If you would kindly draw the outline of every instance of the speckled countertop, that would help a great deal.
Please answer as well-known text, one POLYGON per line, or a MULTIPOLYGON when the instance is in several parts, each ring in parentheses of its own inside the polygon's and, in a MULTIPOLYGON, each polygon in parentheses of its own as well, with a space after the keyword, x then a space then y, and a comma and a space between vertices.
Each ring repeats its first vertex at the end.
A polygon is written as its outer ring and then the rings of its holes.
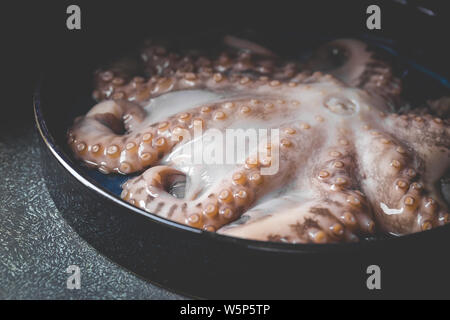
POLYGON ((0 299, 181 299, 182 297, 153 285, 139 278, 115 264, 98 253, 83 240, 77 234, 63 219, 54 204, 46 188, 45 183, 40 171, 38 139, 33 123, 32 113, 29 109, 27 117, 12 117, 0 125, 0 199, 0 299), (69 290, 66 286, 67 276, 66 270, 69 265, 78 265, 81 270, 81 290, 69 290), (10 122, 21 118, 21 123, 10 122))

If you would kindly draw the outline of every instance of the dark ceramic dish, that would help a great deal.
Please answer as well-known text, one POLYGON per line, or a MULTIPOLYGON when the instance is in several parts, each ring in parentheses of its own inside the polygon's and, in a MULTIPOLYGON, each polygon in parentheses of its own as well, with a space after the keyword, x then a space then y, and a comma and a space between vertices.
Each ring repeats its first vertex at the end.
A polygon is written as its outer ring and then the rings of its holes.
MULTIPOLYGON (((118 177, 100 177, 80 166, 72 157, 65 144, 66 131, 75 117, 85 113, 95 102, 90 98, 93 67, 108 57, 107 53, 120 54, 120 50, 108 50, 114 47, 101 41, 88 41, 89 51, 96 52, 91 59, 77 51, 65 61, 75 61, 64 68, 48 67, 34 95, 34 112, 42 149, 42 167, 49 191, 67 222, 90 244, 113 261, 150 281, 167 288, 196 297, 213 298, 287 298, 444 297, 450 291, 449 260, 450 226, 402 237, 373 239, 354 244, 300 245, 253 241, 222 236, 175 223, 143 211, 121 200, 117 195, 118 177), (374 264, 380 266, 382 271, 382 291, 371 291, 366 287, 367 267, 374 264)), ((315 7, 293 23, 293 19, 286 19, 268 28, 264 18, 275 14, 267 6, 258 11, 259 18, 251 21, 237 17, 232 29, 222 18, 215 21, 215 28, 221 32, 235 31, 248 24, 274 46, 278 46, 295 56, 296 45, 291 45, 294 38, 305 47, 311 47, 329 38, 345 36, 362 38, 378 46, 395 50, 389 51, 396 63, 397 70, 405 81, 405 94, 413 101, 421 101, 448 93, 447 75, 441 73, 441 68, 448 68, 447 56, 437 54, 439 47, 438 39, 432 39, 426 34, 438 34, 436 18, 419 11, 416 7, 392 3, 384 8, 386 32, 362 33, 366 17, 364 9, 360 4, 351 10, 341 10, 342 16, 326 13, 315 7), (317 19, 328 21, 328 27, 318 26, 313 34, 304 32, 317 19), (399 27, 389 19, 400 14, 405 27, 399 27), (419 23, 430 25, 426 29, 416 30, 419 23), (352 23, 342 23, 342 19, 349 19, 352 23), (350 19, 355 15, 359 17, 354 21, 350 19)), ((173 23, 183 25, 183 19, 178 19, 173 23)))

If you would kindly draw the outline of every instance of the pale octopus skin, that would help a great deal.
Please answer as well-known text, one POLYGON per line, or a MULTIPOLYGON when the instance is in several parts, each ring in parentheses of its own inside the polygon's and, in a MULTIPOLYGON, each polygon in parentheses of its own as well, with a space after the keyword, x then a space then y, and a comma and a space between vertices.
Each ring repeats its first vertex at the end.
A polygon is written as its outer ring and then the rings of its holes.
POLYGON ((397 114, 392 111, 400 96, 401 83, 393 74, 388 64, 377 59, 361 41, 347 39, 337 40, 319 49, 317 55, 304 65, 281 61, 268 50, 243 40, 231 38, 227 41, 243 49, 241 54, 225 54, 209 60, 202 57, 185 59, 158 47, 150 46, 143 50, 149 79, 132 78, 118 68, 97 74, 96 98, 103 101, 92 108, 85 116, 77 118, 68 135, 69 143, 76 157, 105 174, 113 172, 125 174, 147 170, 123 184, 122 199, 153 214, 184 224, 222 234, 249 239, 295 243, 324 243, 357 241, 378 232, 402 235, 438 227, 449 222, 448 207, 437 184, 450 167, 450 121, 427 114, 397 114), (194 128, 223 130, 238 126, 280 129, 279 145, 272 144, 267 148, 277 148, 280 153, 278 174, 270 176, 260 175, 260 168, 271 166, 270 152, 266 158, 247 157, 245 164, 218 167, 186 165, 180 145, 191 142, 180 138, 186 131, 193 135, 194 128), (345 62, 324 72, 298 71, 301 67, 313 70, 322 69, 330 49, 345 50, 345 62), (185 197, 176 197, 167 191, 179 179, 186 179, 185 197))

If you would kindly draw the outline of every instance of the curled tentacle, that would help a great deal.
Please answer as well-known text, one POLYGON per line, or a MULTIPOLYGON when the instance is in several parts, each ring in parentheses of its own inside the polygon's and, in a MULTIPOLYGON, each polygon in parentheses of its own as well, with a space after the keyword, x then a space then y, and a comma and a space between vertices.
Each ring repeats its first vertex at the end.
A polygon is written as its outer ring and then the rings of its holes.
MULTIPOLYGON (((307 134, 295 136, 288 132, 282 134, 282 138, 279 142, 273 141, 269 143, 271 152, 253 153, 245 160, 245 164, 237 166, 232 170, 226 173, 222 179, 195 193, 193 199, 187 198, 177 198, 169 194, 168 176, 182 174, 181 171, 165 166, 158 166, 147 170, 142 175, 127 182, 123 187, 122 198, 148 211, 173 220, 210 231, 218 229, 224 225, 239 218, 245 212, 260 198, 277 187, 282 182, 286 183, 295 177, 297 159, 296 154, 300 150, 312 142, 309 138, 315 130, 310 130, 307 134), (271 175, 264 175, 268 171, 271 175), (269 171, 274 168, 274 172, 269 171)), ((186 190, 185 194, 193 194, 186 190)), ((186 179, 193 178, 186 175, 186 179)))
POLYGON ((395 103, 401 92, 401 82, 393 73, 391 66, 383 60, 378 58, 374 53, 368 50, 368 46, 364 43, 360 41, 351 39, 340 39, 328 43, 318 49, 314 55, 307 63, 306 67, 313 70, 319 70, 323 72, 329 73, 340 79, 350 86, 358 87, 381 96, 387 99, 392 99, 395 103))
MULTIPOLYGON (((180 199, 173 196, 168 193, 167 177, 175 174, 179 175, 180 171, 164 166, 158 166, 147 170, 142 176, 125 184, 122 196, 125 200, 137 205, 146 210, 181 223, 185 223, 195 227, 210 231, 214 231, 226 224, 236 219, 249 208, 254 201, 273 186, 270 179, 266 179, 255 169, 239 168, 229 176, 204 192, 202 196, 194 200, 180 199)), ((284 178, 288 177, 284 174, 284 178)))
POLYGON ((126 130, 131 130, 138 126, 144 121, 146 114, 144 110, 138 105, 127 101, 105 101, 95 106, 85 117, 81 117, 76 120, 74 125, 68 133, 68 142, 75 155, 90 166, 97 167, 102 173, 118 172, 126 174, 150 165, 156 160, 154 153, 155 148, 142 145, 138 147, 137 141, 139 138, 144 143, 148 144, 156 131, 153 127, 143 136, 131 135, 126 133, 126 130))

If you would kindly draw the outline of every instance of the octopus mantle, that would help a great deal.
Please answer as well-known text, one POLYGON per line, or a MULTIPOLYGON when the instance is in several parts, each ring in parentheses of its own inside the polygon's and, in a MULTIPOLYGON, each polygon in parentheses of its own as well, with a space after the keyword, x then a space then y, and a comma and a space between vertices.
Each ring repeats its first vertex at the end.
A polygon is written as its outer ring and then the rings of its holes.
POLYGON ((144 47, 142 56, 146 77, 132 77, 129 71, 116 67, 98 73, 95 97, 101 101, 84 116, 77 118, 69 133, 69 143, 76 157, 105 174, 113 172, 124 174, 144 171, 141 175, 128 180, 123 186, 122 198, 132 204, 154 214, 198 228, 233 236, 253 239, 297 243, 313 242, 317 243, 355 241, 379 232, 401 235, 437 227, 449 222, 448 209, 438 182, 449 169, 450 146, 449 121, 421 112, 399 114, 391 112, 400 101, 401 83, 393 74, 389 65, 368 51, 365 44, 355 40, 338 40, 324 46, 305 64, 282 61, 267 49, 240 39, 228 38, 228 48, 217 56, 177 55, 157 46, 144 47), (207 129, 248 128, 280 129, 280 139, 267 144, 268 156, 264 158, 250 155, 238 165, 192 165, 182 147, 194 141, 185 138, 187 132, 192 136, 195 128, 207 129), (271 165, 271 148, 279 149, 279 169, 276 175, 262 175, 260 169, 271 165), (177 187, 184 184, 184 193, 177 187))

